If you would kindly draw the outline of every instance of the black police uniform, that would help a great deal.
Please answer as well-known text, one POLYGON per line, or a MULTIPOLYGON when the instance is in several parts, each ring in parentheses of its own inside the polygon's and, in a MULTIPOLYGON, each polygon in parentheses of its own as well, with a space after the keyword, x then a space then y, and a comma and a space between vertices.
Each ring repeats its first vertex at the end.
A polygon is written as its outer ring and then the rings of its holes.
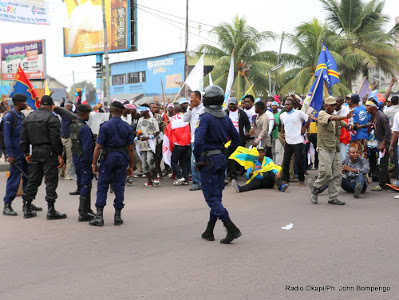
POLYGON ((197 166, 200 168, 201 182, 203 194, 207 203, 211 210, 208 225, 206 231, 202 234, 202 238, 213 241, 214 237, 213 230, 216 223, 217 219, 221 219, 227 229, 227 236, 219 242, 224 243, 229 243, 233 240, 241 236, 241 232, 232 222, 227 211, 222 204, 222 192, 224 188, 224 183, 225 173, 227 166, 227 157, 240 145, 240 137, 231 120, 222 109, 222 105, 224 100, 224 92, 219 86, 210 86, 205 89, 205 93, 203 98, 205 108, 204 113, 200 115, 197 127, 195 131, 195 135, 194 154, 197 166), (230 138, 231 144, 226 152, 225 145, 230 138))
MULTIPOLYGON (((62 154, 63 148, 60 135, 61 124, 58 118, 50 111, 45 108, 41 107, 26 117, 22 125, 20 144, 22 150, 27 157, 30 153, 30 145, 32 145, 32 154, 29 166, 29 178, 25 194, 23 198, 25 206, 24 214, 24 218, 29 218, 37 215, 31 209, 31 203, 36 196, 38 188, 41 184, 43 176, 45 177, 46 191, 46 200, 48 204, 47 220, 67 218, 66 214, 60 214, 54 208, 54 203, 57 197, 56 191, 58 184, 58 156, 62 154)), ((41 105, 54 105, 53 99, 49 96, 43 96, 41 100, 41 105)))

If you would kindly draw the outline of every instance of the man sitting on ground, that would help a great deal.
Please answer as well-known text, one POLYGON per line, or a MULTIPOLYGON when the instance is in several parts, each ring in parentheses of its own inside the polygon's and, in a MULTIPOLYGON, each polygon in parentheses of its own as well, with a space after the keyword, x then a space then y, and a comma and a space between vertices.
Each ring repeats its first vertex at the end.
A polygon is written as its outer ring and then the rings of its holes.
POLYGON ((232 184, 236 192, 243 192, 257 189, 266 188, 273 188, 275 184, 280 192, 284 192, 288 188, 288 184, 283 184, 281 180, 281 176, 280 172, 281 168, 273 163, 272 159, 266 156, 265 148, 259 147, 258 149, 259 155, 258 159, 255 164, 255 168, 248 168, 246 176, 248 180, 246 185, 240 186, 237 183, 235 179, 232 180, 232 184))

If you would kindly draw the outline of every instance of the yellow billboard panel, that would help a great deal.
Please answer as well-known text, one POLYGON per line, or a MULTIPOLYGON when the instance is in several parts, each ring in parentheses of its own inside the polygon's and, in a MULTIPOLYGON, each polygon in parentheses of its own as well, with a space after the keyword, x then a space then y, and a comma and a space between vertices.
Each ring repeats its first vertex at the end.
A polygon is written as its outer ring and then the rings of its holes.
MULTIPOLYGON (((104 37, 102 7, 102 0, 64 0, 67 4, 68 15, 70 28, 64 28, 64 56, 80 56, 85 55, 100 54, 104 52, 104 37)), ((118 52, 130 50, 130 0, 105 0, 105 11, 107 31, 108 47, 108 52, 118 52)))

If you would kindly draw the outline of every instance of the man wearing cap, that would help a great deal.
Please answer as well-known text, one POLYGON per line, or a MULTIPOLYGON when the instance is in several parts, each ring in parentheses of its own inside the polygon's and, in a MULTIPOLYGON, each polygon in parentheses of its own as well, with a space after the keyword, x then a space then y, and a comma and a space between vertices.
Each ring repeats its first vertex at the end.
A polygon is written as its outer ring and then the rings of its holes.
POLYGON ((80 188, 80 202, 78 211, 79 213, 78 222, 89 221, 94 218, 94 214, 91 209, 91 192, 93 176, 91 165, 93 158, 93 135, 91 129, 86 123, 89 120, 91 108, 87 105, 79 105, 76 110, 78 119, 71 124, 70 131, 72 143, 73 162, 75 166, 77 178, 77 183, 80 188))
POLYGON ((379 186, 374 187, 370 190, 377 191, 388 190, 390 182, 389 169, 388 171, 389 163, 389 151, 391 139, 392 136, 388 117, 382 112, 378 108, 378 102, 373 99, 369 99, 366 103, 366 107, 367 111, 371 116, 371 121, 373 125, 375 138, 376 138, 378 142, 377 147, 379 151, 379 177, 378 175, 379 182, 379 186))
POLYGON ((195 158, 193 153, 194 149, 195 133, 196 125, 199 118, 199 115, 203 113, 204 109, 204 105, 201 101, 201 93, 198 91, 193 91, 191 94, 190 106, 186 113, 184 114, 183 119, 184 122, 189 122, 190 126, 191 134, 191 155, 190 160, 193 186, 190 189, 190 191, 194 191, 201 190, 200 177, 200 172, 196 168, 194 162, 195 158))
MULTIPOLYGON (((224 111, 226 112, 240 136, 240 146, 245 147, 246 142, 246 138, 249 136, 249 132, 251 128, 250 122, 246 113, 242 110, 238 108, 238 103, 237 98, 231 97, 228 102, 228 109, 224 111)), ((228 168, 230 175, 231 180, 237 179, 239 166, 237 162, 233 160, 229 159, 228 162, 228 168)))
POLYGON ((92 170, 94 175, 99 173, 97 189, 97 198, 96 203, 97 213, 94 219, 88 223, 93 226, 104 226, 103 210, 106 205, 107 194, 110 183, 112 182, 115 196, 114 203, 115 212, 114 217, 114 225, 122 225, 123 221, 121 217, 121 211, 124 206, 124 194, 126 179, 127 176, 131 176, 133 172, 134 157, 133 150, 134 144, 132 127, 120 118, 124 109, 123 104, 118 101, 111 102, 110 113, 112 118, 100 126, 99 134, 97 139, 92 162, 92 170), (103 151, 100 161, 100 169, 97 164, 101 151, 103 151))
POLYGON ((179 101, 179 105, 181 106, 183 114, 187 112, 188 107, 189 103, 187 99, 185 98, 184 98, 179 101))
POLYGON ((63 149, 60 133, 61 124, 58 118, 52 112, 54 102, 50 96, 45 95, 41 99, 40 108, 26 117, 22 125, 20 145, 26 160, 29 164, 29 178, 26 189, 26 193, 23 197, 24 205, 24 218, 36 217, 36 213, 32 209, 31 203, 35 199, 38 189, 41 184, 43 176, 45 177, 46 191, 46 200, 48 204, 47 220, 60 219, 65 219, 68 215, 57 212, 54 206, 55 201, 58 197, 56 191, 58 184, 58 169, 62 167, 63 163, 62 153, 63 149), (32 145, 32 154, 30 154, 30 145, 32 145))
MULTIPOLYGON (((24 94, 14 94, 12 97, 12 101, 14 106, 12 110, 6 114, 3 120, 3 128, 5 149, 8 161, 10 164, 10 174, 7 180, 6 187, 6 191, 4 199, 4 204, 3 215, 16 216, 18 215, 11 206, 12 201, 14 200, 17 194, 21 178, 21 171, 16 167, 18 167, 26 174, 28 174, 28 164, 24 158, 24 153, 20 146, 20 136, 22 124, 25 117, 22 111, 28 107, 26 102, 27 98, 24 94)), ((25 176, 22 176, 23 183, 22 188, 24 194, 28 180, 25 176)), ((40 211, 43 209, 32 206, 33 210, 40 211)))
POLYGON ((341 185, 342 162, 340 156, 340 144, 339 140, 341 132, 341 127, 348 127, 347 123, 342 120, 352 118, 353 110, 346 116, 339 116, 333 115, 337 103, 334 97, 331 96, 325 99, 325 111, 320 111, 318 115, 318 123, 317 144, 319 159, 319 164, 317 180, 314 183, 311 177, 308 181, 308 184, 311 190, 311 200, 314 204, 318 204, 318 195, 322 187, 328 183, 329 204, 344 205, 346 202, 339 201, 337 198, 341 185))

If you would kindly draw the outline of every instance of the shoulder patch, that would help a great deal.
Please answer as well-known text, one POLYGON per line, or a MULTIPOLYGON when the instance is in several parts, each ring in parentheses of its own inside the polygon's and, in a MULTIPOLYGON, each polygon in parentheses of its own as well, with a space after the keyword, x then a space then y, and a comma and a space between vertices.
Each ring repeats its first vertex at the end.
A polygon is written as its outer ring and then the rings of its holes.
POLYGON ((196 124, 196 128, 199 127, 200 123, 200 119, 198 119, 196 124))

